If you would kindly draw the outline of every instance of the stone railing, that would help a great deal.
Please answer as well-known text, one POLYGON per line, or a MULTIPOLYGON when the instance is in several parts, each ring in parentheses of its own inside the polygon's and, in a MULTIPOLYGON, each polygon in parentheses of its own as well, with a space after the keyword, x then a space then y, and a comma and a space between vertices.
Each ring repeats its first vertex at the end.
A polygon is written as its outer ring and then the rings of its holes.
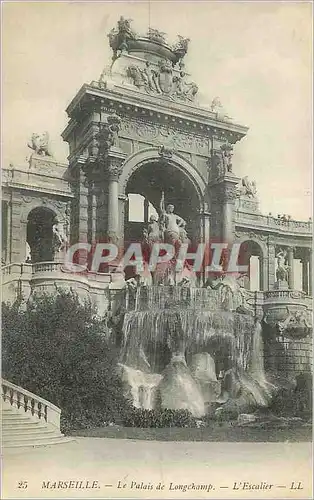
POLYGON ((62 272, 63 263, 61 262, 43 261, 45 262, 40 262, 32 264, 32 270, 33 274, 44 272, 52 273, 55 272, 62 272))
POLYGON ((52 425, 60 431, 60 420, 61 410, 56 406, 44 399, 12 383, 2 379, 2 395, 3 401, 12 407, 33 417, 46 422, 52 425))
POLYGON ((306 293, 302 291, 292 290, 271 290, 269 291, 264 291, 264 297, 266 300, 269 299, 304 299, 304 301, 306 297, 306 293))
POLYGON ((246 225, 252 224, 257 227, 261 226, 264 230, 269 229, 274 229, 278 232, 303 234, 305 233, 311 235, 312 233, 312 221, 283 220, 272 216, 267 216, 259 214, 246 213, 242 211, 235 211, 235 222, 238 227, 242 223, 246 225))
POLYGON ((26 280, 31 278, 32 270, 32 265, 28 263, 13 263, 6 265, 1 268, 1 275, 2 285, 4 285, 15 280, 19 280, 24 279, 26 280))

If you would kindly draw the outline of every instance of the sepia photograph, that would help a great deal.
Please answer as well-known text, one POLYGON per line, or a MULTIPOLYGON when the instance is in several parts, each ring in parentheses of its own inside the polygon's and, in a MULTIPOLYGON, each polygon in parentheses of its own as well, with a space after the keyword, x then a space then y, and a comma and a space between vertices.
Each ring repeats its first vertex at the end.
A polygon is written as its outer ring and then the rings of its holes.
POLYGON ((312 249, 313 73, 313 1, 128 1, 2 1, 1 133, 1 348, 1 499, 28 499, 309 499, 313 497, 312 463, 313 355, 312 249))

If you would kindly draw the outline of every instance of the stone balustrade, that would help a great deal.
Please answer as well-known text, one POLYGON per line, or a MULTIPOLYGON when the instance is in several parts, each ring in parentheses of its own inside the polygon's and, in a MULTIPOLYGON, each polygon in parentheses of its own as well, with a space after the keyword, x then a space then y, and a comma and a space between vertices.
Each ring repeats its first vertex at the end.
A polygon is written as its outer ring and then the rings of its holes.
POLYGON ((44 261, 45 262, 40 262, 32 264, 32 270, 33 274, 34 274, 42 272, 52 272, 50 273, 57 272, 62 272, 63 263, 62 262, 58 262, 44 261))
POLYGON ((235 222, 238 227, 242 223, 245 225, 254 225, 255 228, 261 227, 264 230, 269 230, 273 229, 277 232, 287 233, 306 234, 310 236, 312 233, 312 221, 307 221, 285 220, 276 218, 276 217, 257 214, 248 213, 240 211, 235 211, 235 222))
POLYGON ((20 411, 20 412, 24 410, 25 414, 30 415, 35 418, 42 420, 54 426, 58 430, 60 430, 60 422, 61 410, 56 406, 44 399, 6 380, 2 379, 2 397, 4 402, 14 408, 20 411))
POLYGON ((306 295, 306 293, 302 291, 294 290, 271 290, 267 291, 264 291, 264 296, 265 300, 272 299, 278 300, 279 299, 305 299, 306 295))

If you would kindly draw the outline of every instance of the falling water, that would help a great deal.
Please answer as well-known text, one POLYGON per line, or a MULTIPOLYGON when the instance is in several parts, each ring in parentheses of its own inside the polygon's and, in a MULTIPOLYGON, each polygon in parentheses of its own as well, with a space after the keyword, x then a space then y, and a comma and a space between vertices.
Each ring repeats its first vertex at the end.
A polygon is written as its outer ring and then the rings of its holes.
POLYGON ((196 374, 199 368, 194 366, 192 373, 186 360, 197 355, 203 355, 197 361, 204 364, 204 357, 209 356, 214 364, 220 356, 227 358, 227 369, 231 367, 235 371, 238 386, 258 405, 264 406, 269 393, 269 385, 265 378, 262 353, 263 349, 260 328, 251 314, 240 314, 233 310, 239 303, 239 297, 232 288, 215 290, 211 289, 179 286, 159 286, 138 287, 132 301, 128 298, 129 309, 124 317, 120 364, 124 369, 124 379, 128 381, 135 405, 144 408, 154 408, 157 391, 161 396, 161 406, 165 407, 190 409, 194 415, 199 416, 204 412, 204 395, 210 392, 204 385, 212 384, 213 388, 207 399, 212 399, 218 383, 212 368, 205 370, 207 379, 206 383, 198 380, 196 374))

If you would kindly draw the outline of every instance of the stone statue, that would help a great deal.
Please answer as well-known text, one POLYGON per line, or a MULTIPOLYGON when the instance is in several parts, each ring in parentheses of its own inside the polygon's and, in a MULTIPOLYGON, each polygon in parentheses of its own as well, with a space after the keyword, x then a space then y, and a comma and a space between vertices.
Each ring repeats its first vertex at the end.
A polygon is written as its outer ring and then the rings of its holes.
POLYGON ((250 181, 248 177, 249 176, 246 176, 242 178, 241 185, 238 187, 237 192, 238 196, 246 196, 251 198, 255 198, 257 193, 256 185, 256 181, 250 181))
POLYGON ((113 52, 113 62, 119 57, 121 53, 128 50, 128 44, 129 40, 135 39, 135 34, 131 28, 131 19, 125 19, 122 15, 117 24, 117 28, 113 28, 108 35, 110 47, 112 48, 113 52))
POLYGON ((126 68, 126 74, 132 81, 135 86, 140 89, 144 88, 149 93, 155 93, 165 95, 173 100, 177 99, 184 100, 193 101, 198 91, 198 86, 193 82, 186 82, 186 73, 182 70, 177 74, 173 76, 173 68, 171 62, 168 60, 158 61, 158 67, 152 67, 151 62, 146 60, 144 68, 133 64, 126 68))
POLYGON ((36 155, 52 157, 53 156, 50 150, 49 145, 49 135, 47 131, 40 135, 36 133, 33 133, 31 139, 28 143, 28 147, 33 150, 36 155))
POLYGON ((163 191, 160 204, 161 216, 161 222, 163 230, 164 238, 165 243, 175 244, 176 243, 181 242, 180 236, 180 232, 185 226, 186 222, 179 216, 174 213, 174 207, 172 204, 168 204, 166 209, 164 203, 164 193, 163 191))
MULTIPOLYGON (((145 68, 141 71, 140 72, 141 82, 144 82, 145 87, 147 91, 154 91, 161 94, 161 90, 158 84, 158 78, 157 80, 158 72, 154 70, 151 66, 151 65, 150 61, 146 61, 145 66, 145 68)), ((142 85, 142 83, 139 84, 142 85)))
POLYGON ((211 106, 211 111, 217 113, 223 113, 223 107, 219 97, 215 97, 212 101, 211 106))
POLYGON ((308 320, 306 316, 306 312, 302 310, 298 310, 291 313, 287 306, 287 316, 285 320, 277 322, 277 326, 278 332, 282 335, 287 334, 285 335, 291 336, 297 338, 303 338, 309 335, 312 331, 312 326, 308 320))
MULTIPOLYGON (((139 88, 143 87, 146 84, 145 75, 146 70, 143 70, 143 74, 141 71, 139 67, 135 65, 132 65, 127 68, 126 73, 128 77, 132 80, 134 85, 139 88)), ((153 90, 153 88, 150 89, 153 90)))
POLYGON ((111 133, 111 138, 112 146, 117 147, 118 147, 119 143, 118 145, 119 140, 118 135, 120 128, 121 120, 119 116, 114 112, 107 117, 107 121, 110 133, 111 133))
POLYGON ((159 30, 151 28, 149 28, 148 31, 147 35, 149 39, 158 43, 166 43, 165 37, 166 33, 162 32, 159 31, 159 30))
POLYGON ((55 223, 53 226, 53 247, 54 251, 59 252, 61 252, 65 247, 67 242, 67 238, 62 229, 59 223, 55 223))
POLYGON ((150 245, 152 245, 160 241, 160 229, 159 224, 155 215, 151 215, 149 221, 148 227, 144 229, 144 238, 146 242, 150 245))
POLYGON ((191 241, 190 240, 188 237, 186 229, 186 223, 185 220, 180 228, 179 233, 180 241, 184 244, 190 244, 191 241))
POLYGON ((198 91, 198 86, 193 82, 188 83, 185 79, 186 75, 185 71, 180 71, 179 75, 177 75, 173 77, 173 81, 174 85, 173 94, 180 98, 186 99, 192 101, 193 101, 194 98, 198 91))
POLYGON ((286 265, 287 253, 285 250, 280 249, 276 256, 277 258, 277 264, 276 277, 277 281, 287 281, 288 277, 289 266, 286 265))
POLYGON ((113 112, 107 118, 107 123, 99 123, 99 132, 95 136, 95 151, 99 150, 98 151, 100 157, 105 157, 111 147, 118 147, 119 140, 118 135, 120 129, 120 125, 121 121, 120 117, 113 112))
POLYGON ((173 148, 168 147, 163 145, 162 144, 159 148, 158 153, 161 157, 170 159, 172 156, 174 151, 173 148))
POLYGON ((31 258, 31 248, 28 242, 26 242, 26 255, 25 262, 27 263, 31 263, 32 259, 31 258))
POLYGON ((227 143, 225 144, 224 144, 220 147, 222 155, 222 164, 224 172, 224 173, 228 172, 232 172, 232 161, 233 151, 233 147, 231 144, 227 143))
POLYGON ((172 49, 175 54, 176 58, 175 64, 182 60, 183 58, 186 54, 187 53, 190 40, 189 38, 184 37, 180 35, 178 35, 178 41, 173 45, 172 49))

